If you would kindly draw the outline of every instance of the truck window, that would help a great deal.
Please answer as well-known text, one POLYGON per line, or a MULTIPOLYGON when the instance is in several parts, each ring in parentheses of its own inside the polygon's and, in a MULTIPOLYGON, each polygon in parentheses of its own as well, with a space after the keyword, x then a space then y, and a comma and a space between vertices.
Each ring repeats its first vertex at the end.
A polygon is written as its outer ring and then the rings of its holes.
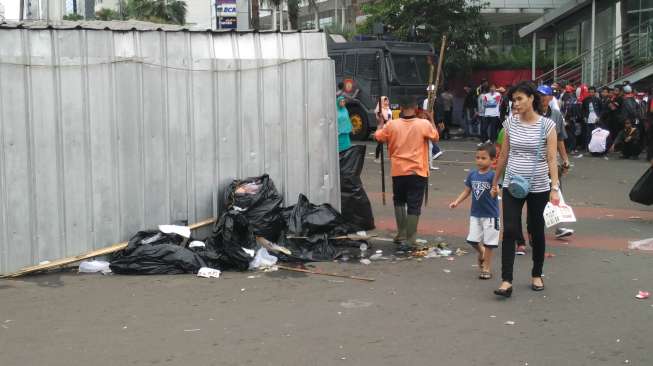
POLYGON ((356 54, 346 54, 344 58, 345 58, 344 67, 344 72, 345 74, 353 76, 355 74, 356 66, 356 54))
POLYGON ((363 78, 370 80, 379 80, 379 61, 377 58, 377 54, 373 53, 368 54, 359 54, 358 61, 357 76, 363 78))
POLYGON ((334 60, 335 66, 335 72, 336 76, 341 76, 343 73, 343 56, 341 55, 332 55, 329 57, 334 60))
POLYGON ((393 54, 391 56, 394 68, 394 70, 397 80, 402 84, 424 84, 428 82, 429 71, 429 67, 426 55, 413 55, 393 54))

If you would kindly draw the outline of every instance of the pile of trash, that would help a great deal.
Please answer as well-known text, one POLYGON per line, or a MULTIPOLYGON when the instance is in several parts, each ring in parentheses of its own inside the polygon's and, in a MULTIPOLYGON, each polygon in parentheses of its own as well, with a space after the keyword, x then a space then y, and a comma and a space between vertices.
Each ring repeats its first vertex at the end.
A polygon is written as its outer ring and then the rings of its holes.
POLYGON ((196 273, 204 277, 218 277, 221 271, 275 268, 277 261, 294 262, 332 261, 352 251, 356 253, 368 237, 355 234, 365 227, 373 226, 373 218, 363 212, 356 212, 357 220, 347 219, 329 204, 316 205, 310 202, 306 196, 300 194, 296 205, 283 208, 283 199, 268 174, 263 176, 233 181, 225 191, 223 212, 215 224, 210 237, 202 239, 193 238, 188 227, 161 225, 158 230, 140 231, 130 239, 127 247, 112 256, 109 267, 115 274, 169 274, 196 273))

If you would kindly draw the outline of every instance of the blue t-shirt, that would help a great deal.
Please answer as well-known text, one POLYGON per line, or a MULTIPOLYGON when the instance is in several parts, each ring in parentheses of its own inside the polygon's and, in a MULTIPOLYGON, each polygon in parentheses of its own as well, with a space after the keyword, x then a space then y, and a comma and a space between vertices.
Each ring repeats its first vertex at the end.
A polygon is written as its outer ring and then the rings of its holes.
POLYGON ((499 207, 498 198, 493 198, 491 195, 492 182, 495 175, 495 171, 489 171, 484 174, 480 173, 476 170, 470 172, 465 181, 465 185, 471 189, 472 202, 471 209, 471 216, 483 218, 499 218, 499 207))

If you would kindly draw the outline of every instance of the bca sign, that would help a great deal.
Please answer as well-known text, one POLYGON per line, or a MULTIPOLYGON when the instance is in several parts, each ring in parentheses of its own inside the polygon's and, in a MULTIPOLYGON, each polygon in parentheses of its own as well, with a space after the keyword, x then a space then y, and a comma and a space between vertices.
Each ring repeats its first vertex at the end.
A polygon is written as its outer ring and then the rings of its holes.
POLYGON ((237 11, 236 0, 216 0, 216 13, 218 17, 237 17, 237 11))

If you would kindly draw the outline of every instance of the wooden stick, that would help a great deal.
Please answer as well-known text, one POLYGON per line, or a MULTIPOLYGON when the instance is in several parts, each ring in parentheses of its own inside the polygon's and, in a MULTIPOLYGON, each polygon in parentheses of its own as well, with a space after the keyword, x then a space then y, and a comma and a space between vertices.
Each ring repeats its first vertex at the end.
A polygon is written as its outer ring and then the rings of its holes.
MULTIPOLYGON (((382 202, 385 207, 386 204, 386 193, 385 178, 385 174, 384 149, 384 145, 385 144, 381 143, 381 150, 380 154, 381 166, 381 180, 382 198, 382 202)), ((383 110, 382 98, 383 97, 379 96, 378 101, 379 115, 383 122, 383 125, 385 125, 385 116, 383 110)))
MULTIPOLYGON (((435 80, 435 85, 433 93, 437 96, 438 86, 439 86, 446 47, 447 37, 448 36, 444 35, 442 37, 437 69, 435 80)), ((429 179, 427 176, 426 183, 425 194, 424 199, 424 203, 425 207, 428 207, 429 195, 429 179)), ((428 105, 431 107, 430 113, 433 113, 433 117, 435 122, 436 115, 432 105, 428 105)), ((430 157, 431 155, 430 150, 428 153, 430 157)), ((431 69, 431 77, 432 75, 432 67, 431 69)), ((427 150, 428 148, 428 141, 427 143, 427 150)), ((428 100, 431 102, 431 99, 428 100)))
MULTIPOLYGON (((60 259, 47 263, 23 268, 16 272, 3 275, 0 278, 15 278, 30 273, 52 269, 74 263, 95 257, 101 256, 117 252, 126 248, 129 242, 122 242, 108 247, 81 254, 76 256, 60 259)), ((215 218, 210 218, 191 225, 189 226, 192 231, 212 224, 215 222, 215 218)))
POLYGON ((344 278, 372 282, 376 279, 363 277, 348 275, 344 275, 336 273, 323 272, 319 271, 314 271, 292 267, 282 266, 278 265, 277 268, 289 271, 320 275, 335 277, 344 278))

